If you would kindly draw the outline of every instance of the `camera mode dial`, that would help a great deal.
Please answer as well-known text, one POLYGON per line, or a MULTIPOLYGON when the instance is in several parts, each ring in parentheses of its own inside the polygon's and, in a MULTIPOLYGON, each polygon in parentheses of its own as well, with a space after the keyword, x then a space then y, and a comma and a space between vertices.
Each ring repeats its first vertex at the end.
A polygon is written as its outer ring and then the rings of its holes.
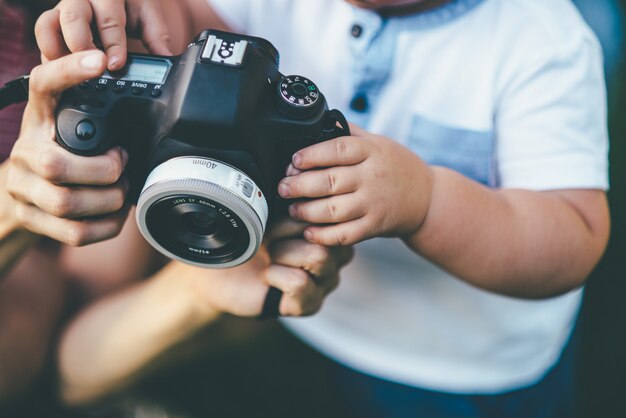
POLYGON ((320 93, 316 85, 311 81, 305 77, 293 75, 283 77, 278 85, 279 101, 279 108, 287 115, 297 118, 306 118, 310 117, 315 113, 320 102, 320 93))

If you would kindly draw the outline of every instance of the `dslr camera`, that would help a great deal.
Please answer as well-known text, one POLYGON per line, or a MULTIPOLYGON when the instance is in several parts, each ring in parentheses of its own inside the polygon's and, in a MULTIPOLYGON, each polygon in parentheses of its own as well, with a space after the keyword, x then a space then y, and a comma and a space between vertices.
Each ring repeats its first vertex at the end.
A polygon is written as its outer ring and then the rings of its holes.
POLYGON ((224 268, 236 266, 250 259, 259 248, 269 220, 286 214, 287 203, 278 196, 277 187, 294 152, 310 145, 349 134, 348 126, 341 112, 329 110, 324 97, 312 81, 302 76, 284 76, 279 71, 279 53, 269 41, 260 38, 206 29, 201 33, 181 56, 169 57, 129 53, 127 66, 120 72, 107 72, 97 79, 87 81, 63 93, 56 114, 58 144, 76 154, 90 156, 101 154, 113 146, 120 145, 129 151, 129 163, 126 170, 131 186, 129 197, 137 205, 136 220, 142 234, 151 245, 170 258, 201 267, 224 268))

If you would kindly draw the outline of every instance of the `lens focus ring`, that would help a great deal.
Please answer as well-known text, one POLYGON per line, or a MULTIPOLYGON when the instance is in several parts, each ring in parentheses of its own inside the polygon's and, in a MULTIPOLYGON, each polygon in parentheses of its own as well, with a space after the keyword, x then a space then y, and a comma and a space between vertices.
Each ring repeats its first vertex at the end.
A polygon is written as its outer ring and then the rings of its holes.
POLYGON ((227 268, 241 264, 253 256, 260 246, 267 220, 267 204, 263 195, 254 182, 239 170, 221 162, 199 157, 181 157, 166 162, 155 168, 149 177, 139 199, 136 216, 139 229, 150 244, 169 257, 196 266, 216 268, 227 268), (189 242, 175 230, 180 223, 175 217, 175 211, 169 212, 155 209, 161 206, 189 205, 190 202, 204 205, 212 211, 222 216, 222 236, 233 233, 238 239, 221 249, 214 246, 206 248, 189 242), (154 213, 160 213, 157 220, 154 213))

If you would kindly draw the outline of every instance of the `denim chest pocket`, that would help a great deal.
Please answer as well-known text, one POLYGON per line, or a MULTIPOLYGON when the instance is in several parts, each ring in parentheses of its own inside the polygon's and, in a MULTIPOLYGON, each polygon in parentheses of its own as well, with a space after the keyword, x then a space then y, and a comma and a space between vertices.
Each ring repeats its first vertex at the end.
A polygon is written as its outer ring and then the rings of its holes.
POLYGON ((409 135, 409 147, 425 161, 431 165, 442 166, 456 171, 469 178, 489 187, 497 187, 497 180, 495 162, 495 137, 492 131, 476 131, 444 125, 414 114, 411 123, 411 129, 409 135))

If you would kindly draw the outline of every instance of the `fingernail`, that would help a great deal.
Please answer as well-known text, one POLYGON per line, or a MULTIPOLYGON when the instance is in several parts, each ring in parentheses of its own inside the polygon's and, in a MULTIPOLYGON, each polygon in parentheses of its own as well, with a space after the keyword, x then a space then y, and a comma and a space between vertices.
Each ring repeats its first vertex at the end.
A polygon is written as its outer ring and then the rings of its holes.
POLYGON ((280 196, 284 198, 290 197, 289 196, 290 190, 288 185, 286 183, 282 182, 281 182, 278 187, 278 191, 280 196))
POLYGON ((294 205, 290 205, 288 208, 288 210, 290 217, 295 218, 296 218, 297 213, 296 209, 294 205))
POLYGON ((122 164, 125 168, 128 162, 129 158, 128 152, 125 149, 120 147, 120 152, 122 160, 122 164))
POLYGON ((108 68, 113 70, 116 66, 120 60, 120 57, 118 56, 111 56, 108 61, 108 68))
POLYGON ((286 170, 286 176, 291 176, 293 171, 293 165, 291 164, 289 164, 286 170))
POLYGON ((293 166, 297 168, 300 168, 300 165, 302 161, 302 158, 300 154, 298 153, 297 153, 293 155, 292 160, 293 166))
POLYGON ((102 61, 102 56, 100 52, 93 52, 83 57, 80 61, 80 65, 85 69, 90 70, 94 70, 100 68, 102 61))
POLYGON ((305 229, 303 233, 305 240, 310 241, 313 239, 313 234, 310 230, 306 229, 305 229))

